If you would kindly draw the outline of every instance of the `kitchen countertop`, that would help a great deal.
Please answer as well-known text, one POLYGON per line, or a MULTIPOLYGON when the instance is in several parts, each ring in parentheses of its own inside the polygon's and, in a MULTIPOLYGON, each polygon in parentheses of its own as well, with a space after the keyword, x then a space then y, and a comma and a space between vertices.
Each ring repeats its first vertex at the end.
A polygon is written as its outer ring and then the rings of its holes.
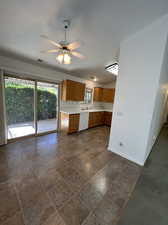
POLYGON ((86 110, 60 110, 60 112, 68 114, 75 114, 87 112, 104 112, 102 111, 108 112, 112 112, 112 110, 106 109, 90 109, 86 110))

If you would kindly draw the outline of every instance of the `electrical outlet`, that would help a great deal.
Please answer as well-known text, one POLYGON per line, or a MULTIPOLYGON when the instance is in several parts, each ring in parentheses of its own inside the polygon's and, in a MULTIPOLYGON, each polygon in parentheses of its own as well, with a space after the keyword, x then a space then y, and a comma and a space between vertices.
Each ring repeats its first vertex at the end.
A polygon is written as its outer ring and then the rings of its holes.
POLYGON ((154 142, 156 140, 156 136, 154 134, 153 139, 154 142))
POLYGON ((123 143, 121 142, 119 142, 119 146, 122 147, 123 145, 123 143))
POLYGON ((123 116, 123 112, 117 112, 117 116, 123 116))

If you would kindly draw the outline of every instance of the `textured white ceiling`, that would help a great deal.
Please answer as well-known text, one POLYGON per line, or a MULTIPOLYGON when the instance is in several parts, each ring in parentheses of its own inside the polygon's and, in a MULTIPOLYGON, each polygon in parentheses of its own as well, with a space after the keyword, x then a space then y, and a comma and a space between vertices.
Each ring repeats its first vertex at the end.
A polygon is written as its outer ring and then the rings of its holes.
POLYGON ((12 52, 25 57, 35 60, 39 58, 43 59, 45 63, 68 72, 74 75, 89 78, 94 75, 97 76, 100 82, 110 82, 114 77, 103 69, 108 64, 114 62, 119 50, 119 45, 121 41, 131 34, 142 28, 168 12, 168 0, 81 0, 0 0, 0 48, 7 52, 12 52), (71 19, 71 27, 68 36, 69 41, 77 40, 81 42, 81 47, 79 50, 86 56, 86 60, 73 59, 73 63, 70 65, 61 65, 57 64, 54 54, 43 54, 39 51, 51 48, 53 47, 39 36, 43 34, 58 42, 63 38, 62 20, 66 18, 71 19))

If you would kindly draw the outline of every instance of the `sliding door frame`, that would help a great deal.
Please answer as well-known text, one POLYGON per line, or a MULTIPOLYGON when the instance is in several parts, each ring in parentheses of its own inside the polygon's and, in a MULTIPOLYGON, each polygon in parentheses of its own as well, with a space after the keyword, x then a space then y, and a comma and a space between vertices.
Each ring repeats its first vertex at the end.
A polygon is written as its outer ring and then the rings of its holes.
MULTIPOLYGON (((7 139, 8 144, 9 143, 18 140, 30 137, 36 137, 45 135, 58 132, 59 131, 60 123, 60 95, 61 87, 60 83, 52 81, 38 79, 34 79, 26 77, 22 77, 18 75, 14 75, 9 73, 4 73, 4 85, 5 83, 5 77, 10 77, 18 79, 34 81, 35 82, 34 95, 34 121, 35 133, 33 134, 23 136, 9 139, 7 139), (56 123, 57 127, 58 128, 53 130, 39 133, 37 133, 38 129, 37 107, 37 83, 39 82, 48 83, 58 85, 58 97, 56 106, 57 118, 56 123)), ((7 122, 7 112, 5 112, 6 118, 6 129, 8 129, 7 122)), ((6 103, 6 99, 5 97, 5 101, 6 103)), ((6 131, 7 133, 7 130, 6 131)))
POLYGON ((36 95, 35 93, 36 97, 35 96, 36 105, 34 106, 36 109, 36 113, 34 110, 35 114, 35 130, 36 128, 35 136, 40 136, 52 133, 58 132, 59 130, 59 122, 60 106, 60 84, 54 82, 50 82, 42 80, 36 80, 35 83, 35 89, 36 95), (57 116, 56 127, 58 128, 50 131, 46 131, 38 133, 38 123, 37 112, 38 114, 37 110, 37 106, 36 108, 37 102, 38 97, 37 94, 37 84, 38 82, 43 83, 45 83, 54 84, 58 86, 58 94, 57 98, 58 96, 56 107, 57 116))

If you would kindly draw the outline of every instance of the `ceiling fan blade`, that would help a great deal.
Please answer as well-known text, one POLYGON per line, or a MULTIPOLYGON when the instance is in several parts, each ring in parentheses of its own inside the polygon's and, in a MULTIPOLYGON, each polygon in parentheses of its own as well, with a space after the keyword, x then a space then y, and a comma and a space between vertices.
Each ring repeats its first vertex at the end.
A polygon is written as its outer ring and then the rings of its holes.
POLYGON ((53 49, 52 50, 48 50, 44 51, 46 50, 43 51, 42 49, 41 53, 56 53, 61 49, 53 49))
POLYGON ((45 35, 41 35, 41 37, 49 41, 50 43, 59 48, 63 48, 62 47, 59 43, 54 42, 56 41, 51 40, 45 35))
POLYGON ((73 42, 69 44, 68 44, 67 48, 71 50, 74 50, 80 47, 80 43, 78 42, 73 42))
POLYGON ((85 58, 81 53, 74 51, 71 52, 72 55, 81 59, 84 59, 85 58))

